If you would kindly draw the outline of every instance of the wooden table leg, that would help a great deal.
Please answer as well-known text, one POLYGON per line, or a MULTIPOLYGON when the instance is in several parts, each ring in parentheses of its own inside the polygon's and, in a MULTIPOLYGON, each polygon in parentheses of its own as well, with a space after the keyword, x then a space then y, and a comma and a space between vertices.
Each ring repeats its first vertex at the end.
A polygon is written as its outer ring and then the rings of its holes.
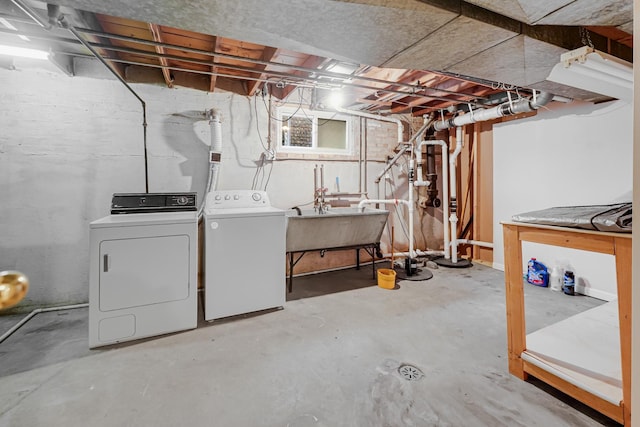
POLYGON ((506 298, 507 324, 508 355, 509 361, 509 372, 513 375, 523 380, 527 378, 527 374, 523 371, 523 362, 521 358, 521 354, 526 348, 525 312, 524 307, 524 295, 522 273, 522 249, 517 226, 509 225, 503 225, 504 243, 505 282, 506 298))
POLYGON ((632 304, 632 240, 627 238, 615 238, 615 254, 617 285, 620 339, 623 402, 624 426, 631 426, 631 354, 632 320, 631 316, 632 304))

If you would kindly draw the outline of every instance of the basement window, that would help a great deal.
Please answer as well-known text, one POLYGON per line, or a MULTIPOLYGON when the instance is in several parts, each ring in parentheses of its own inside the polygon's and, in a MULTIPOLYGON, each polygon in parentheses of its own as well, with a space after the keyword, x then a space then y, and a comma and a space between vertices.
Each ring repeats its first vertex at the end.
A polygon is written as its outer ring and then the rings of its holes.
POLYGON ((308 153, 312 152, 321 153, 350 154, 351 140, 351 128, 348 116, 330 112, 284 108, 279 111, 279 129, 278 133, 279 141, 279 151, 286 152, 308 153))

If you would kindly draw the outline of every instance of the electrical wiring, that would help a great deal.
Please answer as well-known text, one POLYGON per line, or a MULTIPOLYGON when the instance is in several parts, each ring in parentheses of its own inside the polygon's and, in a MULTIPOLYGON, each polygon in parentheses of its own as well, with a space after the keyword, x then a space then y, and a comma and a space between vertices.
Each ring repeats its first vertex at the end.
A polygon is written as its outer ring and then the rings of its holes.
POLYGON ((257 100, 254 99, 254 110, 255 114, 256 128, 260 142, 264 151, 268 153, 269 150, 267 146, 265 146, 260 130, 259 120, 257 106, 257 100))
MULTIPOLYGON (((269 136, 266 146, 261 134, 260 128, 257 104, 257 99, 254 99, 254 110, 256 118, 256 128, 261 145, 264 151, 261 154, 252 182, 252 190, 261 189, 266 192, 270 180, 274 165, 272 160, 267 159, 267 154, 271 155, 273 151, 271 147, 271 141, 269 136), (270 161, 270 167, 267 175, 265 171, 265 164, 270 161)), ((279 120, 272 117, 270 113, 270 109, 267 105, 263 95, 262 99, 268 116, 268 128, 271 128, 271 120, 279 120)))
POLYGON ((260 163, 261 164, 257 165, 252 182, 252 186, 251 188, 252 190, 256 190, 258 177, 259 174, 262 166, 263 164, 263 160, 264 154, 262 154, 260 158, 260 163))
MULTIPOLYGON (((297 206, 295 207, 307 206, 312 204, 316 201, 312 200, 311 201, 303 204, 297 204, 293 206, 297 206)), ((290 208, 293 209, 293 208, 294 207, 290 208)))
MULTIPOLYGON (((294 116, 302 107, 304 99, 304 94, 303 89, 299 87, 295 89, 298 91, 299 102, 297 107, 295 111, 291 114, 288 116, 294 116)), ((287 120, 283 120, 276 117, 270 116, 272 115, 268 113, 269 116, 271 120, 274 120, 283 123, 288 121, 288 118, 287 120)), ((263 95, 262 100, 264 105, 267 112, 270 112, 263 95)), ((282 103, 276 106, 281 106, 286 105, 286 103, 282 103)))
POLYGON ((267 191, 267 189, 270 179, 273 169, 274 165, 273 162, 271 162, 269 171, 266 182, 263 187, 264 191, 267 191))

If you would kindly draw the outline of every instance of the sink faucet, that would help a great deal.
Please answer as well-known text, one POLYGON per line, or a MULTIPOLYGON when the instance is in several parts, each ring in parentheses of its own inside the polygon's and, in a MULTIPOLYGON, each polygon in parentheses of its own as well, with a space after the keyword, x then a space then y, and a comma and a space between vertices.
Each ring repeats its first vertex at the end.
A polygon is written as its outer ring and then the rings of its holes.
POLYGON ((322 164, 318 170, 318 166, 316 163, 314 170, 314 210, 320 214, 324 214, 327 210, 327 206, 325 203, 325 193, 327 190, 324 186, 324 170, 322 164), (318 172, 319 174, 320 185, 318 188, 318 172))

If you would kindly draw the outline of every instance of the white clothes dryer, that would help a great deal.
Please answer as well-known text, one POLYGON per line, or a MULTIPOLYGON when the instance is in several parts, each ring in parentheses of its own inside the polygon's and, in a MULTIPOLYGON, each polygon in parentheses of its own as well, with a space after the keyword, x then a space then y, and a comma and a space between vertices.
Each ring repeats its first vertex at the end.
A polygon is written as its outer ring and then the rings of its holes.
POLYGON ((197 212, 161 212, 111 215, 90 223, 89 347, 95 347, 195 328, 197 324, 197 212))

